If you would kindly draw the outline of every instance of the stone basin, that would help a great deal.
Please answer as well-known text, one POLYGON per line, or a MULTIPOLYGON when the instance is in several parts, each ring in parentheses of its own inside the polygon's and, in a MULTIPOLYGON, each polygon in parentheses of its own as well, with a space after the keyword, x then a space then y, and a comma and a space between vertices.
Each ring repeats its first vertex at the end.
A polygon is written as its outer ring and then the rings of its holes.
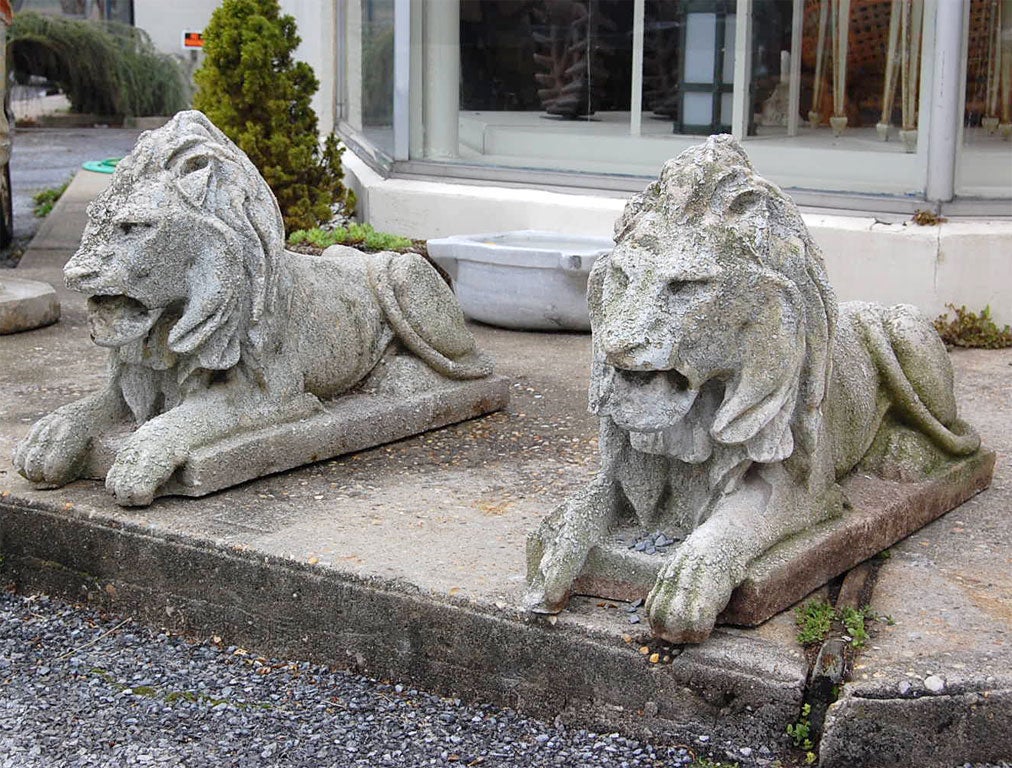
POLYGON ((610 238, 570 235, 554 232, 525 230, 484 234, 460 235, 429 240, 427 244, 429 255, 452 276, 455 292, 465 314, 472 319, 500 327, 525 330, 557 330, 590 331, 586 294, 588 274, 597 258, 608 253, 615 245, 610 238))

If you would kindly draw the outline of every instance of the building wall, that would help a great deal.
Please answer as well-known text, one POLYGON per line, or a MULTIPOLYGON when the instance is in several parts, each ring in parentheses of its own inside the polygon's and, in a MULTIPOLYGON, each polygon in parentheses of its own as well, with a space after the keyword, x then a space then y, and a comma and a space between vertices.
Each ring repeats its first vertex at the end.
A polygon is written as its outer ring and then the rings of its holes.
POLYGON ((295 17, 301 42, 295 53, 296 58, 310 64, 321 85, 311 101, 318 118, 321 134, 328 134, 334 130, 335 96, 335 77, 337 48, 335 6, 333 2, 317 0, 280 0, 282 11, 295 17))
POLYGON ((134 0, 134 25, 148 33, 158 51, 173 54, 184 54, 180 39, 183 31, 201 31, 206 25, 215 9, 220 3, 216 0, 175 0, 169 3, 162 0, 134 0))

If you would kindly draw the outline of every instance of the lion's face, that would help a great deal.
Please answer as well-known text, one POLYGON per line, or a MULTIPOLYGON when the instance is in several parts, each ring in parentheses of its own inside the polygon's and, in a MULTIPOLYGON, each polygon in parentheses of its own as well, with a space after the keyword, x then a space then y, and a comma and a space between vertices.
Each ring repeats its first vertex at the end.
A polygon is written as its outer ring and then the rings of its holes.
POLYGON ((695 462, 709 458, 715 445, 744 446, 753 460, 774 460, 789 455, 794 445, 790 425, 806 359, 806 300, 796 283, 775 266, 792 258, 804 264, 801 241, 777 239, 769 231, 779 190, 760 184, 749 166, 739 166, 724 157, 720 163, 696 156, 672 162, 645 194, 631 202, 617 230, 616 247, 608 258, 599 259, 590 277, 588 293, 595 350, 595 372, 591 390, 591 408, 634 435, 633 446, 695 462))
POLYGON ((179 313, 187 297, 186 281, 188 249, 182 246, 198 236, 178 214, 169 200, 171 189, 160 176, 164 173, 137 183, 120 178, 99 198, 89 206, 89 217, 80 248, 64 269, 68 287, 87 294, 89 318, 93 340, 101 346, 118 347, 144 336, 166 311, 179 313))
POLYGON ((191 366, 222 371, 236 364, 243 344, 258 345, 264 336, 247 333, 272 307, 276 289, 273 260, 283 249, 284 231, 278 206, 269 188, 245 155, 199 112, 180 112, 163 128, 143 134, 134 150, 118 166, 108 189, 88 208, 89 220, 79 249, 64 269, 68 287, 87 294, 92 337, 100 346, 121 347, 146 337, 158 323, 160 343, 174 355, 191 355, 191 366))

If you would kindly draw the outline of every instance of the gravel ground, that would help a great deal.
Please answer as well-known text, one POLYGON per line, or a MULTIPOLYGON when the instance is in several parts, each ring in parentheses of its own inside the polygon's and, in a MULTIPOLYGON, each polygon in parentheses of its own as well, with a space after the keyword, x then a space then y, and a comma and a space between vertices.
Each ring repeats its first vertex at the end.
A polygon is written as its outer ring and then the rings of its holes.
POLYGON ((487 706, 475 706, 304 662, 267 659, 215 642, 198 643, 43 596, 24 597, 7 592, 0 594, 0 756, 1 768, 57 768, 68 766, 170 765, 175 766, 407 766, 593 766, 597 767, 682 766, 693 761, 685 748, 658 746, 524 718, 511 711, 487 706))

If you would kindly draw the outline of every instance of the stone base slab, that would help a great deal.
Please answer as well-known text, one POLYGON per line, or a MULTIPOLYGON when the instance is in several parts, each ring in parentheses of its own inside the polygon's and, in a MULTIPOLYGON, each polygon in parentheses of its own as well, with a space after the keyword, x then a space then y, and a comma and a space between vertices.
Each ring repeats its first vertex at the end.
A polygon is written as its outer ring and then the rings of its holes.
POLYGON ((46 283, 1 275, 0 280, 0 334, 9 334, 30 330, 55 323, 60 318, 60 305, 53 287, 46 283))
MULTIPOLYGON (((509 400, 509 380, 499 375, 484 379, 450 382, 423 392, 395 398, 388 395, 361 393, 344 395, 324 403, 323 412, 301 420, 243 433, 202 447, 192 453, 188 461, 158 490, 157 497, 173 495, 199 497, 251 480, 342 455, 363 450, 497 411, 506 406, 509 400)), ((111 439, 94 446, 91 463, 83 475, 92 479, 104 479, 120 446, 130 430, 126 427, 111 439)))
MULTIPOLYGON (((842 485, 850 505, 841 517, 816 526, 777 545, 751 566, 745 581, 734 591, 727 607, 718 619, 719 623, 755 627, 790 606, 835 577, 890 546, 987 488, 993 475, 995 452, 982 450, 975 455, 950 464, 924 481, 911 483, 891 482, 867 475, 851 475, 842 485)), ((652 555, 629 549, 629 542, 636 540, 636 530, 616 530, 607 544, 592 548, 583 572, 574 584, 573 593, 613 599, 632 600, 645 598, 654 584, 659 568, 676 548, 672 546, 652 555)))

